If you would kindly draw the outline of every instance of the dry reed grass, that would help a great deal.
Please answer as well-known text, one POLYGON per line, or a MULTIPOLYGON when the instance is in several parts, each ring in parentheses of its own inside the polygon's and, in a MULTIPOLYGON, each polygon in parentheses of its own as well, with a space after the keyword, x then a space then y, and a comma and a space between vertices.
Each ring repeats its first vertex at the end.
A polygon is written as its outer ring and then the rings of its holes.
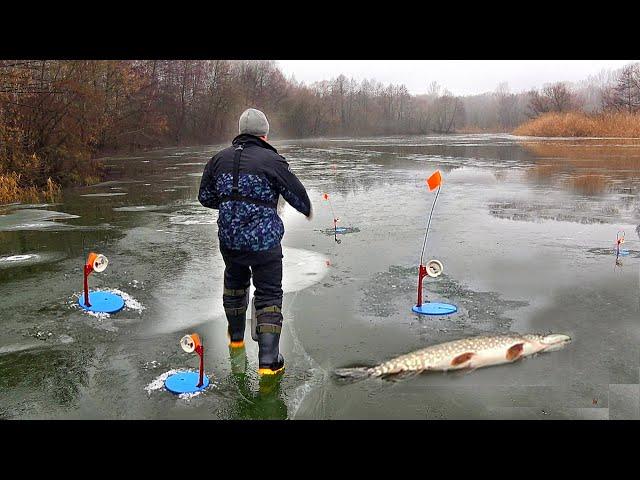
POLYGON ((0 204, 20 202, 27 203, 35 203, 43 200, 53 202, 58 198, 61 192, 60 186, 49 178, 48 179, 45 186, 41 188, 23 184, 21 175, 13 172, 0 174, 0 204))
POLYGON ((591 115, 579 112, 568 112, 564 113, 546 113, 517 127, 514 131, 514 135, 545 137, 608 137, 631 138, 640 138, 640 114, 624 113, 620 112, 591 115))

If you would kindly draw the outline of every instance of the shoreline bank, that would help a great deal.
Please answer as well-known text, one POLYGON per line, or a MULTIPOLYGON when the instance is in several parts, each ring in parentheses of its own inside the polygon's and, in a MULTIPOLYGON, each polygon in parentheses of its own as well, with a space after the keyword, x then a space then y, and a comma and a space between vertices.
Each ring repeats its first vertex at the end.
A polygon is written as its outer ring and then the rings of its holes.
MULTIPOLYGON (((583 140, 596 139, 640 140, 640 114, 611 114, 589 115, 578 113, 559 114, 553 113, 541 116, 520 126, 512 132, 502 132, 506 134, 532 138, 569 139, 574 138, 583 140), (609 131, 580 130, 577 132, 568 128, 574 124, 576 118, 589 121, 591 125, 600 125, 609 121, 609 131), (611 125, 630 125, 638 130, 636 136, 628 135, 628 131, 616 132, 611 125), (621 123, 620 118, 628 122, 621 123), (619 123, 611 123, 617 119, 619 123), (550 125, 556 127, 551 130, 550 125)), ((0 171, 0 206, 15 203, 37 203, 56 200, 65 189, 92 185, 109 179, 109 169, 102 164, 103 160, 115 156, 126 154, 140 154, 160 149, 173 147, 164 145, 137 149, 123 149, 116 151, 102 152, 87 162, 87 168, 82 168, 83 172, 76 171, 70 183, 58 183, 50 178, 38 184, 28 177, 24 171, 20 173, 13 171, 0 171)), ((462 129, 449 135, 472 134, 491 135, 491 132, 467 132, 462 129)), ((587 145, 579 149, 582 155, 588 154, 584 150, 594 148, 587 145)), ((599 148, 591 155, 586 155, 590 158, 597 155, 599 148)), ((291 141, 296 139, 279 139, 276 141, 291 141)), ((636 168, 635 160, 630 168, 636 168)), ((194 144, 187 147, 199 146, 202 144, 194 144)), ((628 162, 622 162, 629 168, 628 162)))

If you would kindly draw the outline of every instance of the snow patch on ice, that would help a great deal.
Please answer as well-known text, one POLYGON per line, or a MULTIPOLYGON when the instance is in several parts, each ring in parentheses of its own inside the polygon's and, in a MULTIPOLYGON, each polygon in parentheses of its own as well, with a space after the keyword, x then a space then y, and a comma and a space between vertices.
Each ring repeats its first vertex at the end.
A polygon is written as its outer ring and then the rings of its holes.
MULTIPOLYGON (((165 387, 165 382, 168 377, 179 372, 184 371, 196 371, 194 370, 176 369, 172 369, 157 377, 153 380, 145 387, 145 391, 150 395, 154 391, 160 390, 167 391, 165 387)), ((209 386, 205 389, 197 392, 191 393, 185 393, 177 395, 178 398, 185 400, 189 400, 203 393, 207 389, 215 386, 215 384, 210 380, 209 386)))
POLYGON ((174 369, 164 373, 157 377, 145 387, 145 391, 150 395, 154 391, 164 389, 165 382, 168 377, 178 372, 180 370, 174 369))
POLYGON ((25 255, 15 255, 4 257, 0 257, 0 263, 5 262, 19 262, 31 259, 31 258, 35 258, 35 259, 39 258, 39 256, 35 254, 29 254, 25 255))
POLYGON ((118 289, 104 289, 108 292, 117 294, 121 296, 125 302, 125 308, 136 311, 140 313, 146 308, 142 303, 137 300, 127 293, 122 291, 118 289))
MULTIPOLYGON (((129 294, 118 289, 110 288, 98 290, 116 294, 122 297, 125 302, 125 309, 136 311, 140 314, 147 308, 144 305, 129 294)), ((111 315, 109 313, 101 312, 93 312, 82 309, 84 313, 100 320, 108 319, 111 315)), ((73 295, 71 303, 73 308, 81 308, 78 303, 78 300, 83 293, 82 291, 73 295)))

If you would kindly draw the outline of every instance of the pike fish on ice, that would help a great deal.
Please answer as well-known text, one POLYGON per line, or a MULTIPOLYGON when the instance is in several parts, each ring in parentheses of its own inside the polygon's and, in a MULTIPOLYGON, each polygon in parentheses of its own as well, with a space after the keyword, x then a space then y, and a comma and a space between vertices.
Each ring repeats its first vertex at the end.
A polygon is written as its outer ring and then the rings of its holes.
POLYGON ((519 359, 539 353, 558 350, 571 342, 571 337, 561 334, 514 334, 472 337, 435 345, 410 353, 395 358, 373 367, 348 368, 335 369, 334 373, 338 378, 347 379, 356 381, 371 377, 380 377, 403 376, 409 374, 418 374, 424 371, 442 371, 479 368, 513 362, 519 359))

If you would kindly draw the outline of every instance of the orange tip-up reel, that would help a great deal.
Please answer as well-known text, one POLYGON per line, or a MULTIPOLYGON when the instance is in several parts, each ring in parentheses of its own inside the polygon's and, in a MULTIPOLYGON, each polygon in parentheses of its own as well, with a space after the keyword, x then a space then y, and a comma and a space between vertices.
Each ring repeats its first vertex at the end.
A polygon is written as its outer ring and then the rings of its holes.
POLYGON ((84 280, 84 291, 78 300, 80 307, 89 312, 110 314, 115 313, 121 310, 125 307, 125 301, 118 293, 101 290, 96 290, 89 293, 88 281, 89 275, 94 272, 102 272, 106 270, 108 263, 107 258, 103 255, 91 252, 86 260, 83 268, 84 280))
POLYGON ((103 272, 107 267, 108 263, 108 259, 104 255, 91 252, 88 257, 84 268, 90 269, 90 273, 94 271, 98 273, 103 272))
POLYGON ((199 374, 192 371, 179 371, 168 376, 165 381, 165 388, 169 391, 175 394, 195 394, 207 388, 209 384, 209 379, 204 374, 203 351, 203 345, 200 336, 195 333, 184 335, 180 340, 180 345, 184 352, 189 353, 196 352, 200 358, 200 363, 199 374))
POLYGON ((84 302, 87 307, 91 307, 91 304, 89 300, 88 277, 91 273, 96 272, 100 273, 106 270, 108 263, 108 259, 104 255, 91 252, 88 256, 84 268, 84 302))
POLYGON ((185 335, 180 341, 180 345, 186 353, 191 353, 197 350, 198 347, 201 347, 202 344, 199 335, 194 333, 195 334, 185 335))
POLYGON ((196 387, 198 388, 203 385, 204 370, 203 357, 203 346, 199 335, 195 333, 183 336, 180 341, 180 345, 186 353, 191 353, 196 352, 200 358, 199 381, 196 387))

